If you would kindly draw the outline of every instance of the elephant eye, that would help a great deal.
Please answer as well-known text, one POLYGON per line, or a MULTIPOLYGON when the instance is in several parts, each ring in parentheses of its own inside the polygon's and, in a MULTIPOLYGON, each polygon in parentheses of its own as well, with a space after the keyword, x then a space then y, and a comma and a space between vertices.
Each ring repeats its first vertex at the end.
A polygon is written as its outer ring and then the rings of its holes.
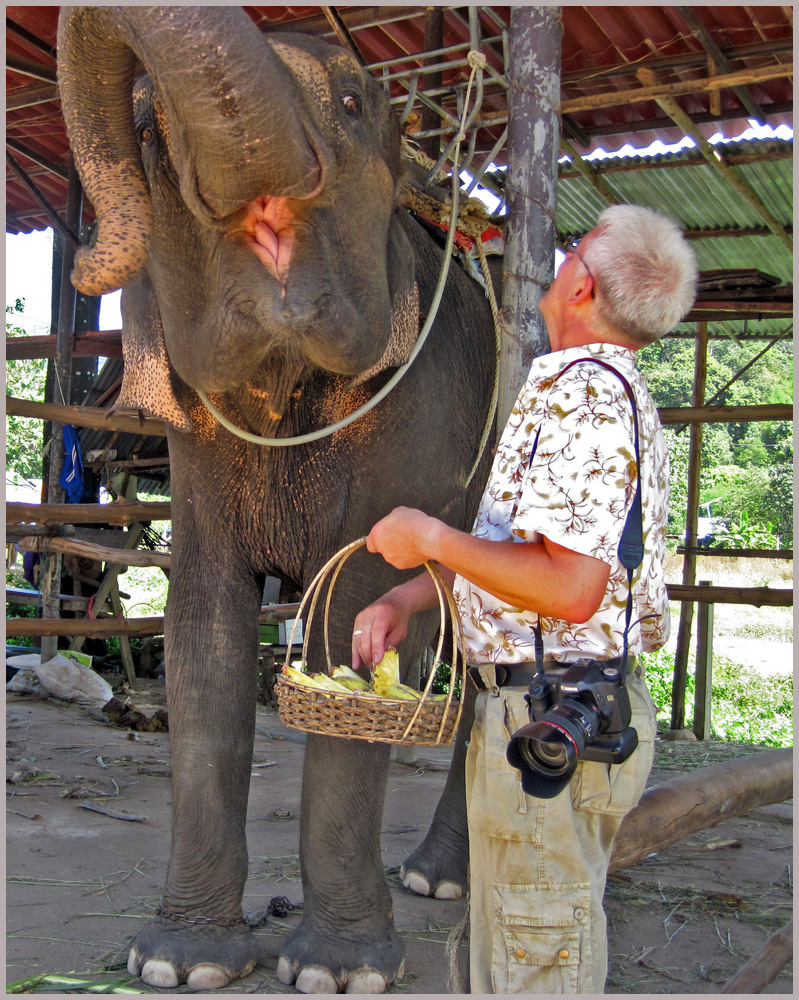
POLYGON ((350 93, 346 93, 341 97, 342 104, 347 114, 356 115, 360 113, 361 109, 361 103, 360 99, 357 95, 350 93))
POLYGON ((154 133, 153 129, 147 126, 143 126, 139 131, 138 137, 140 142, 144 144, 149 144, 154 139, 154 133))

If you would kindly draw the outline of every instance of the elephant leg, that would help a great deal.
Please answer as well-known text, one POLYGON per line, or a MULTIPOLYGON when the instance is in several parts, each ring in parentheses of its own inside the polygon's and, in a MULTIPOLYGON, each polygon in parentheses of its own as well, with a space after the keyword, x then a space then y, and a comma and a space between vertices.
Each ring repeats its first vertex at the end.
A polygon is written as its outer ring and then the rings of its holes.
POLYGON ((242 896, 247 874, 246 813, 252 758, 256 697, 257 619, 260 594, 257 579, 234 565, 231 549, 209 552, 175 533, 175 561, 166 616, 166 672, 172 768, 172 848, 160 914, 139 933, 130 952, 128 970, 149 985, 168 989, 185 981, 191 990, 218 989, 251 971, 258 959, 257 941, 242 917, 242 896))
POLYGON ((455 899, 464 895, 468 887, 468 835, 465 788, 465 759, 474 716, 474 707, 477 690, 473 682, 466 678, 463 710, 457 731, 453 756, 445 787, 424 840, 402 865, 400 873, 406 887, 417 894, 445 899, 455 899))
POLYGON ((309 734, 307 739, 304 765, 300 851, 303 885, 303 919, 282 947, 278 965, 278 979, 304 993, 380 993, 404 972, 404 948, 393 925, 392 902, 380 850, 380 834, 390 749, 388 745, 309 734))

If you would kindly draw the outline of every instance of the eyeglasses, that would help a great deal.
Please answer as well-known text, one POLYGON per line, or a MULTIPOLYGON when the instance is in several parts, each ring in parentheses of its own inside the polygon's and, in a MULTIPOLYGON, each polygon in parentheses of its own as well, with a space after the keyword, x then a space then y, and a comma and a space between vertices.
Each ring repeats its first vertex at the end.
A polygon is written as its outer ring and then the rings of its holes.
POLYGON ((594 289, 596 282, 593 275, 584 258, 577 249, 577 247, 581 240, 570 240, 563 238, 561 241, 561 245, 566 254, 572 253, 579 259, 593 283, 591 291, 591 297, 595 298, 595 293, 594 289))

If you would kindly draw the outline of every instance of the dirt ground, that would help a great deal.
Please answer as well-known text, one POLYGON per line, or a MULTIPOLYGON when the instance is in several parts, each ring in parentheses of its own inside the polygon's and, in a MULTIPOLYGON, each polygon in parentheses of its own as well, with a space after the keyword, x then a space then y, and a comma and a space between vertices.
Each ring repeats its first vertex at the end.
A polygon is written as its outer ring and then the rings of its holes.
MULTIPOLYGON (((82 708, 43 698, 8 694, 7 699, 7 982, 45 973, 94 973, 123 968, 130 940, 159 902, 169 848, 170 766, 168 734, 131 732, 107 725, 82 708)), ((606 894, 610 950, 609 994, 714 994, 790 918, 792 899, 792 803, 786 802, 728 820, 610 877, 606 894)), ((447 993, 444 945, 449 932, 464 913, 465 901, 437 901, 415 896, 400 885, 397 867, 422 838, 444 783, 451 750, 420 747, 416 764, 391 763, 382 835, 384 863, 393 894, 395 919, 407 949, 406 974, 390 993, 447 993)), ((298 859, 298 820, 304 736, 283 726, 274 711, 259 706, 247 833, 250 850, 250 874, 245 895, 245 914, 264 910, 275 896, 302 903, 298 859)), ((735 756, 756 752, 756 747, 718 743, 662 743, 658 744, 651 784, 735 756)), ((256 932, 262 946, 260 963, 251 975, 221 993, 293 993, 277 981, 275 973, 280 942, 300 918, 291 910, 285 918, 272 917, 256 932)), ((148 713, 164 704, 161 682, 146 681, 132 700, 148 713)), ((792 994, 791 964, 764 992, 792 994)))

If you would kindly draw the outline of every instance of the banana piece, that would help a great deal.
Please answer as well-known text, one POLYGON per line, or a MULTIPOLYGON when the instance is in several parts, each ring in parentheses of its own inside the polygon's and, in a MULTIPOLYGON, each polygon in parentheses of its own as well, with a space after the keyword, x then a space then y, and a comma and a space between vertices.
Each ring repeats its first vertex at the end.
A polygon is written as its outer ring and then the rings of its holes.
POLYGON ((400 684, 399 667, 399 658, 396 650, 389 648, 381 659, 374 667, 372 681, 372 687, 375 693, 382 696, 387 696, 389 687, 400 684))
POLYGON ((351 691, 370 691, 370 684, 349 667, 345 665, 340 665, 332 671, 332 678, 351 691))

